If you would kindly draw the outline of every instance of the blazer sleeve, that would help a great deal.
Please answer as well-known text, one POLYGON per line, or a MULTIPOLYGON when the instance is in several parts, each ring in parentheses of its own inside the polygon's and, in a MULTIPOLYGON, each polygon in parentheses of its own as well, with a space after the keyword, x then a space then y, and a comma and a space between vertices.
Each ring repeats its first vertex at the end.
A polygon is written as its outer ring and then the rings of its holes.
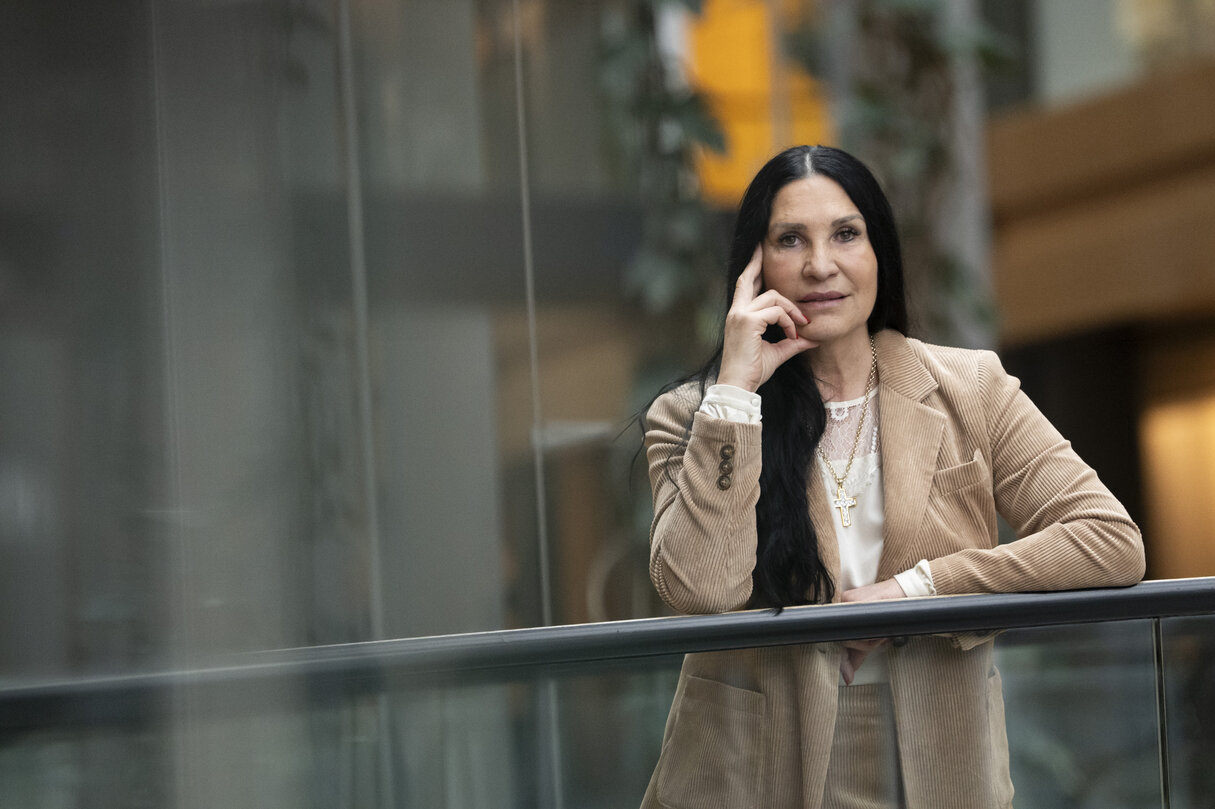
POLYGON ((756 553, 755 506, 758 500, 761 462, 761 426, 713 418, 698 411, 699 400, 695 386, 685 386, 658 397, 645 417, 645 446, 655 514, 651 528, 650 576, 659 594, 668 605, 682 613, 717 613, 745 608, 751 595, 756 553))
POLYGON ((1129 585, 1141 580, 1145 567, 1142 534, 1126 510, 1022 391, 1017 379, 1006 373, 995 354, 983 351, 978 367, 979 396, 984 409, 996 508, 1016 532, 1018 540, 990 548, 963 550, 929 561, 934 583, 939 594, 991 592, 1046 591, 1129 585))

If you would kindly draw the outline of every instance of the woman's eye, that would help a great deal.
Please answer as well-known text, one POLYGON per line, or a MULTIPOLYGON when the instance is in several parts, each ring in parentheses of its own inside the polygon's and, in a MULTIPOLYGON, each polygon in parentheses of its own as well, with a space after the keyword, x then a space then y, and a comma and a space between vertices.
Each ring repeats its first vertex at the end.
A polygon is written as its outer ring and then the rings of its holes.
POLYGON ((785 234, 778 238, 778 244, 785 247, 792 247, 798 245, 798 236, 795 234, 785 234))
POLYGON ((842 241, 848 242, 854 240, 860 235, 858 231, 852 228, 843 228, 838 234, 838 238, 842 241))

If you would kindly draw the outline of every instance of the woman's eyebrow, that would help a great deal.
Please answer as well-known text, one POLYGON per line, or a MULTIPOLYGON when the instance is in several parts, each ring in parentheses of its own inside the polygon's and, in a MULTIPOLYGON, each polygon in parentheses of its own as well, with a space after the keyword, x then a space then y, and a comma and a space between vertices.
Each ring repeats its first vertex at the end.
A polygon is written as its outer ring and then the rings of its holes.
MULTIPOLYGON (((769 230, 799 230, 804 231, 806 228, 804 224, 797 222, 773 222, 770 226, 769 230)), ((848 214, 832 221, 830 226, 833 228, 852 221, 857 220, 863 221, 863 216, 859 213, 848 214)))

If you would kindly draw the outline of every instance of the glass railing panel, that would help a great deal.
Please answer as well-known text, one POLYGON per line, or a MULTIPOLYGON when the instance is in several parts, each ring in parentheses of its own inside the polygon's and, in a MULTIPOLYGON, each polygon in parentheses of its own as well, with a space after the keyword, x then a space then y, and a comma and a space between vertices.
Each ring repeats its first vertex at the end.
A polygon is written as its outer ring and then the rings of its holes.
POLYGON ((1211 765, 1215 758, 1215 669, 1215 615, 1163 619, 1161 623, 1161 646, 1164 680, 1165 734, 1168 787, 1171 809, 1204 809, 1215 805, 1215 770, 1211 765))
POLYGON ((499 808, 636 806, 655 764, 681 657, 667 656, 562 669, 556 679, 546 676, 549 666, 493 673, 468 671, 408 680, 365 673, 303 678, 295 676, 145 685, 84 697, 71 694, 33 706, 45 722, 26 712, 18 718, 0 697, 0 807, 116 809, 135 806, 252 806, 290 809, 342 807, 499 808))
POLYGON ((1001 634, 996 643, 996 662, 1002 677, 1012 777, 1016 793, 1015 805, 1031 807, 1159 807, 1161 782, 1157 727, 1152 621, 1140 620, 1014 630, 1001 634))
POLYGON ((50 727, 15 734, 6 729, 0 735, 0 806, 28 809, 74 809, 78 807, 95 806, 105 809, 140 806, 172 807, 172 760, 165 735, 130 726, 66 729, 50 727))
MULTIPOLYGON (((0 806, 126 806, 133 795, 157 795, 159 805, 238 805, 254 796, 262 807, 355 806, 430 807, 623 807, 638 806, 657 761, 681 657, 666 656, 605 663, 456 672, 404 679, 366 674, 192 684, 147 692, 130 702, 129 718, 103 713, 93 722, 86 702, 76 720, 59 727, 5 728, 0 751, 0 806), (112 785, 123 772, 121 790, 112 785)), ((1002 677, 1012 778, 1018 807, 1156 807, 1161 805, 1151 622, 1147 620, 1005 632, 996 641, 996 663, 1002 677)), ((1191 776, 1202 775, 1191 755, 1191 776)), ((769 710, 798 710, 791 704, 769 710)))
POLYGON ((681 658, 666 658, 646 670, 570 678, 558 685, 562 759, 562 786, 566 806, 593 809, 638 806, 659 755, 663 730, 676 686, 681 658))
POLYGON ((61 807, 248 805, 251 795, 258 807, 627 807, 639 805, 659 758, 684 651, 732 656, 733 665, 713 668, 730 688, 695 685, 704 701, 749 699, 738 688, 764 691, 763 729, 803 717, 838 698, 835 669, 841 638, 890 634, 908 639, 887 649, 888 683, 893 695, 904 785, 923 772, 923 753, 936 762, 927 781, 967 783, 969 763, 995 761, 973 751, 1006 737, 1016 807, 1163 807, 1194 807, 1210 806, 1208 717, 1215 618, 1205 613, 1212 594, 1203 582, 1154 582, 1127 590, 928 599, 891 604, 849 605, 613 623, 285 650, 232 657, 226 667, 102 679, 33 683, 0 678, 0 806, 61 807), (810 679, 795 701, 776 703, 779 682, 807 642, 826 652, 827 679, 810 679), (1000 621, 1030 625, 998 633, 990 647, 959 651, 937 633, 981 630, 1000 621), (980 709, 975 739, 939 731, 969 707, 980 709), (997 713, 989 653, 1000 675, 1003 719, 997 713), (935 712, 907 714, 909 681, 911 701, 932 704, 935 712), (976 688, 959 687, 958 673, 985 680, 976 688), (1159 620, 1151 611, 1202 616, 1159 620), (775 676, 759 675, 756 659, 775 676))
POLYGON ((587 809, 638 806, 659 754, 663 728, 677 681, 680 657, 653 658, 625 669, 600 673, 567 674, 556 679, 537 676, 507 684, 476 682, 395 691, 387 698, 392 710, 395 770, 392 776, 401 807, 576 807, 587 809))

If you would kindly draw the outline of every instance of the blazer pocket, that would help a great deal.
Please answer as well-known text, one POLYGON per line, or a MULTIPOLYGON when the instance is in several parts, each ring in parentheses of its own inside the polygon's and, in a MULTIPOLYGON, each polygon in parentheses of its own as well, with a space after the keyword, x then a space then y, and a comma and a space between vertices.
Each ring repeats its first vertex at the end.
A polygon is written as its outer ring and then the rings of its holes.
POLYGON ((932 488, 933 492, 938 495, 946 495, 974 485, 984 485, 991 489, 993 484, 991 476, 980 452, 976 450, 972 460, 958 465, 939 470, 934 474, 932 488))
POLYGON ((763 759, 763 726, 766 700, 764 694, 688 675, 670 736, 662 751, 658 767, 656 792, 659 804, 672 809, 753 809, 757 806, 763 759))

